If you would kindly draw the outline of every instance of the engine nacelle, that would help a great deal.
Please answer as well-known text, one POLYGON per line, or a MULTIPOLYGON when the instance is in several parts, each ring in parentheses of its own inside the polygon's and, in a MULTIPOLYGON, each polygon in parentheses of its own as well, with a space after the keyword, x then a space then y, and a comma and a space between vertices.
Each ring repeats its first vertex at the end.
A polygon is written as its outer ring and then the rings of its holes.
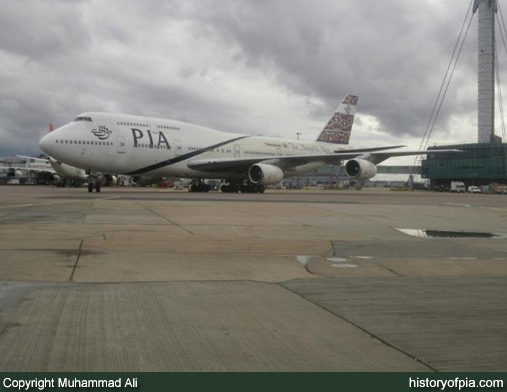
POLYGON ((16 179, 20 179, 24 177, 23 172, 19 170, 14 170, 13 175, 16 179))
POLYGON ((259 163, 252 165, 249 169, 248 174, 250 181, 254 184, 270 185, 275 184, 283 180, 284 174, 282 170, 278 167, 273 165, 259 163))
POLYGON ((140 186, 140 185, 142 181, 142 176, 131 176, 130 179, 131 184, 134 186, 140 186))
POLYGON ((377 174, 377 166, 370 162, 363 159, 352 159, 354 160, 349 160, 346 164, 345 168, 347 175, 353 179, 357 179, 362 180, 369 179, 373 177, 377 174))
POLYGON ((59 183, 62 179, 59 175, 55 174, 53 176, 53 182, 55 183, 59 183))
POLYGON ((112 175, 106 174, 108 175, 104 175, 104 177, 106 185, 117 185, 118 181, 118 177, 116 175, 112 175))

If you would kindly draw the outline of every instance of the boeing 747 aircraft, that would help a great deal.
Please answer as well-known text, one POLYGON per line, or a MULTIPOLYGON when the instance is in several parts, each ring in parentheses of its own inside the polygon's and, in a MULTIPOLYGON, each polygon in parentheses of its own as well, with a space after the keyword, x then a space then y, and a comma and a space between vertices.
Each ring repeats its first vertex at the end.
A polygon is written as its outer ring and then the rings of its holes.
MULTIPOLYGON (((391 157, 426 154, 426 151, 390 151, 403 146, 391 146, 357 149, 346 148, 350 138, 358 96, 348 95, 335 111, 315 142, 311 142, 227 133, 173 120, 127 115, 95 112, 83 113, 69 123, 44 136, 40 141, 40 148, 47 154, 60 161, 86 170, 90 177, 88 192, 100 191, 99 173, 119 174, 133 176, 144 175, 148 176, 183 177, 199 179, 197 190, 207 191, 204 179, 224 179, 229 183, 221 188, 225 192, 264 192, 265 185, 276 184, 286 177, 312 172, 325 165, 339 165, 346 160, 346 172, 353 179, 368 180, 377 174, 377 164, 391 157)), ((437 150, 430 153, 450 153, 458 150, 437 150)))

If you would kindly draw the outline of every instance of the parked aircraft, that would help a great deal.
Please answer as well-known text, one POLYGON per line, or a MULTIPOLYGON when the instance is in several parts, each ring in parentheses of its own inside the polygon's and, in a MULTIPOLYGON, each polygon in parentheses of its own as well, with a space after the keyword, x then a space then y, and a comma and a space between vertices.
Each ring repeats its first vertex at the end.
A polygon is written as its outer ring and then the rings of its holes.
POLYGON ((24 166, 14 165, 0 167, 7 170, 10 176, 19 179, 27 177, 27 172, 30 172, 42 174, 47 174, 50 178, 50 179, 56 183, 65 183, 66 180, 79 181, 86 181, 87 177, 85 170, 77 168, 56 160, 50 157, 48 158, 41 158, 19 155, 17 157, 27 160, 24 166))
MULTIPOLYGON (((103 172, 133 176, 174 177, 194 178, 200 181, 196 191, 206 191, 205 179, 224 179, 229 183, 221 188, 226 192, 263 192, 266 185, 278 183, 285 177, 294 176, 314 171, 325 165, 338 165, 346 161, 346 172, 352 179, 368 180, 377 174, 377 164, 391 157, 426 154, 426 151, 391 151, 402 146, 390 146, 354 149, 348 148, 358 97, 349 94, 335 111, 315 142, 301 141, 221 132, 216 130, 173 120, 129 115, 94 112, 83 113, 67 124, 40 139, 40 148, 49 155, 67 164, 86 169, 93 181, 89 181, 89 192, 101 190, 97 174, 103 172)), ((430 153, 450 153, 458 150, 437 150, 430 153)))

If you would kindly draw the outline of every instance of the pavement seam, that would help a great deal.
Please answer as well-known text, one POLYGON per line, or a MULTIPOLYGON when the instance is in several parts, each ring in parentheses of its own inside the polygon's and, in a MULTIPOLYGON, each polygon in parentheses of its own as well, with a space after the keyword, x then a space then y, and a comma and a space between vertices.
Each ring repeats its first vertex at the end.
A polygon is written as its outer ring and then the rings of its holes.
POLYGON ((428 364, 400 348, 390 343, 379 336, 371 332, 350 320, 339 314, 333 312, 320 304, 313 301, 305 297, 299 293, 293 290, 288 287, 284 286, 282 281, 282 283, 278 283, 279 286, 296 295, 302 299, 316 306, 347 323, 367 334, 372 338, 373 338, 392 349, 425 366, 430 370, 434 372, 440 372, 428 364))
MULTIPOLYGON (((29 207, 38 206, 48 205, 61 204, 75 203, 86 202, 90 200, 81 198, 77 200, 55 201, 56 202, 37 203, 33 203, 18 205, 8 205, 0 206, 0 209, 13 208, 29 207)), ((108 197, 97 199, 92 199, 95 200, 106 200, 118 198, 123 197, 121 196, 111 196, 113 197, 108 197)))
POLYGON ((382 268, 386 269, 387 270, 391 273, 398 277, 405 277, 405 276, 386 266, 379 262, 375 264, 382 268))
MULTIPOLYGON (((403 277, 405 276, 388 267, 379 262, 374 264, 388 271, 394 275, 398 277, 403 277)), ((354 256, 348 256, 348 257, 341 255, 337 254, 337 251, 334 243, 338 241, 331 240, 332 254, 332 256, 336 256, 345 258, 346 259, 347 259, 354 256)), ((395 229, 391 227, 392 229, 397 230, 395 229)))
POLYGON ((172 224, 193 235, 195 235, 195 233, 181 225, 180 225, 175 222, 151 209, 150 207, 144 206, 147 209, 151 212, 167 221, 172 224))
POLYGON ((80 259, 82 247, 84 242, 84 240, 81 240, 80 247, 79 245, 76 261, 73 267, 69 281, 73 282, 73 279, 77 265, 80 259))
POLYGON ((84 224, 85 220, 86 220, 87 214, 93 206, 93 200, 88 207, 86 211, 83 215, 83 217, 81 223, 82 224, 84 224))

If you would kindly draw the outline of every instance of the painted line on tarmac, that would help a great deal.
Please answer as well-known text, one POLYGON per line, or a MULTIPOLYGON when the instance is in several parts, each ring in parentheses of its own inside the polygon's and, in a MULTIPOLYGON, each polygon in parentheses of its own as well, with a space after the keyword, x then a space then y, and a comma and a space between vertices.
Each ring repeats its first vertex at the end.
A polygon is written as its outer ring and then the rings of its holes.
POLYGON ((495 210, 503 211, 507 211, 507 209, 505 208, 491 207, 479 206, 478 208, 484 209, 495 210))
POLYGON ((487 209, 494 210, 507 211, 507 209, 505 208, 494 207, 482 206, 474 206, 467 204, 457 203, 453 203, 449 202, 444 204, 450 205, 463 207, 470 208, 474 208, 487 209))
POLYGON ((447 202, 449 203, 444 203, 448 205, 459 206, 469 208, 473 207, 472 206, 468 204, 457 203, 447 202))
POLYGON ((82 202, 97 201, 113 199, 123 197, 121 196, 114 196, 110 197, 97 199, 82 199, 78 200, 60 201, 56 202, 38 203, 25 204, 19 205, 1 206, 0 209, 15 208, 27 207, 34 206, 51 205, 56 204, 60 204, 75 203, 82 202))

